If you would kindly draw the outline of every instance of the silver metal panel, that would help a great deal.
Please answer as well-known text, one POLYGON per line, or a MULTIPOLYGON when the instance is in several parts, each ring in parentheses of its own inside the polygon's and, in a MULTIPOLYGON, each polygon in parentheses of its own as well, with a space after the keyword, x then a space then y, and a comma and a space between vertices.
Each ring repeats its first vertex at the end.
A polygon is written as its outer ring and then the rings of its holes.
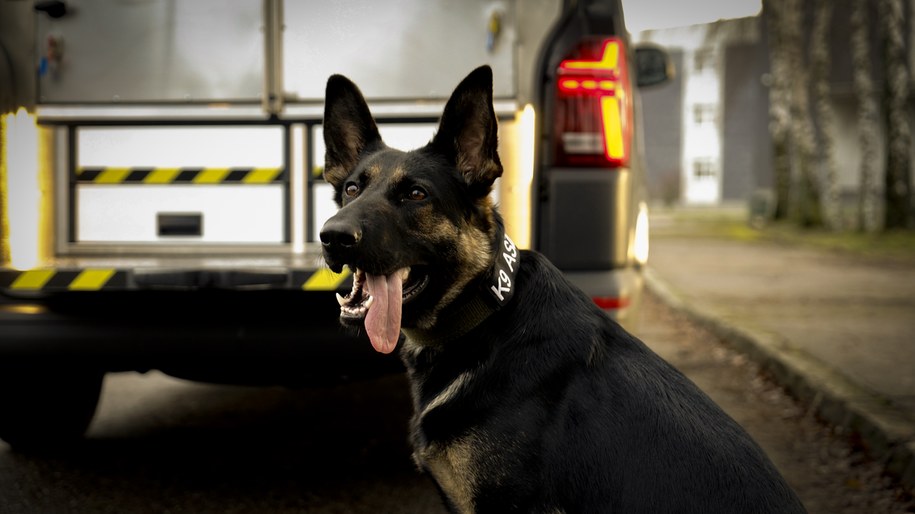
MULTIPOLYGON (((36 111, 39 121, 46 122, 88 121, 126 121, 135 120, 139 123, 150 121, 202 121, 263 120, 268 117, 260 106, 230 105, 223 104, 205 105, 171 105, 149 106, 127 105, 90 105, 46 104, 38 107, 36 111)), ((422 117, 437 118, 441 116, 445 104, 444 100, 416 102, 412 101, 370 103, 371 113, 377 118, 399 118, 422 117)), ((285 104, 284 111, 279 117, 285 119, 320 120, 323 116, 323 103, 312 103, 285 104)), ((493 105, 497 116, 514 116, 519 109, 519 103, 514 100, 506 99, 502 100, 496 99, 493 105)))
POLYGON ((517 72, 519 77, 517 100, 521 104, 534 102, 536 93, 534 89, 537 70, 537 61, 545 43, 545 39, 553 25, 558 21, 564 2, 553 0, 517 0, 516 6, 518 34, 517 57, 517 72))
POLYGON ((489 63, 494 69, 494 92, 496 97, 514 97, 516 90, 516 71, 513 59, 517 36, 514 21, 514 1, 470 0, 363 0, 340 2, 321 0, 287 0, 284 8, 285 22, 283 71, 287 95, 299 100, 323 99, 326 80, 331 74, 340 73, 352 79, 369 99, 429 98, 447 98, 461 79, 478 66, 489 63), (491 51, 486 47, 490 21, 494 13, 501 15, 501 29, 491 51))
POLYGON ((305 252, 306 226, 309 201, 307 193, 308 171, 307 154, 308 156, 307 126, 299 124, 293 124, 289 132, 290 158, 289 167, 290 203, 291 225, 291 245, 293 253, 300 254, 305 252))
POLYGON ((262 97, 262 106, 264 111, 273 114, 279 114, 282 110, 284 101, 282 68, 281 64, 283 51, 282 45, 283 17, 282 7, 284 0, 263 0, 263 14, 265 21, 264 27, 265 55, 266 65, 264 77, 264 93, 262 97))
POLYGON ((217 243, 256 244, 283 242, 284 217, 283 208, 283 187, 279 185, 220 185, 216 186, 178 185, 155 186, 147 185, 88 185, 76 188, 77 213, 76 242, 135 243, 166 242, 186 244, 217 243), (157 229, 158 214, 193 213, 202 217, 202 232, 200 236, 162 236, 157 229))
POLYGON ((144 254, 131 254, 115 251, 111 245, 80 244, 80 255, 59 256, 48 265, 60 268, 109 268, 132 269, 140 272, 167 269, 234 269, 263 270, 267 269, 282 270, 290 268, 317 269, 325 266, 320 245, 313 251, 303 254, 294 255, 287 252, 277 252, 277 245, 223 245, 207 248, 206 253, 196 253, 185 247, 161 244, 149 245, 144 254), (273 255, 265 255, 264 252, 273 252, 273 255))
POLYGON ((34 105, 35 77, 34 68, 36 60, 35 50, 31 42, 35 39, 35 27, 32 21, 34 2, 22 2, 0 1, 0 114, 14 112, 20 107, 25 107, 31 110, 34 105))
POLYGON ((59 254, 66 252, 69 242, 69 232, 68 228, 70 216, 70 190, 68 152, 68 128, 58 126, 53 128, 55 132, 54 181, 54 192, 55 198, 54 203, 55 229, 55 252, 59 254))
POLYGON ((139 127, 83 127, 79 129, 77 140, 77 165, 92 167, 263 167, 283 167, 283 128, 278 126, 258 127, 185 127, 181 126, 139 127))
POLYGON ((149 106, 114 104, 95 104, 87 105, 65 104, 45 104, 37 107, 36 112, 39 120, 43 122, 92 121, 136 121, 139 125, 149 121, 186 121, 265 120, 268 116, 259 105, 255 106, 232 104, 188 105, 163 105, 149 106))
MULTIPOLYGON (((106 185, 80 183, 76 185, 74 219, 76 244, 95 243, 134 245, 147 243, 184 245, 219 244, 278 244, 284 242, 286 188, 282 184, 250 185, 130 185, 126 184, 106 185), (193 213, 202 216, 202 233, 198 236, 163 236, 158 233, 157 222, 159 214, 193 213)), ((181 168, 280 167, 284 165, 284 130, 278 126, 256 127, 226 127, 163 126, 159 127, 81 127, 77 132, 76 165, 94 167, 150 167, 181 168)))
MULTIPOLYGON (((442 100, 407 101, 387 102, 369 102, 370 111, 375 118, 381 121, 385 118, 415 118, 419 117, 437 119, 442 115, 446 101, 442 100)), ((320 120, 323 116, 323 103, 285 104, 283 117, 289 119, 309 119, 320 120)), ((520 108, 517 101, 510 99, 497 99, 492 103, 497 116, 514 116, 520 108)), ((457 81, 451 87, 457 86, 457 81)))
POLYGON ((138 0, 117 2, 109 0, 70 0, 68 5, 72 14, 57 20, 37 14, 37 45, 40 56, 47 56, 50 38, 61 42, 62 53, 58 63, 52 60, 41 67, 39 81, 39 102, 252 101, 260 102, 263 85, 264 61, 261 2, 249 0, 138 0))

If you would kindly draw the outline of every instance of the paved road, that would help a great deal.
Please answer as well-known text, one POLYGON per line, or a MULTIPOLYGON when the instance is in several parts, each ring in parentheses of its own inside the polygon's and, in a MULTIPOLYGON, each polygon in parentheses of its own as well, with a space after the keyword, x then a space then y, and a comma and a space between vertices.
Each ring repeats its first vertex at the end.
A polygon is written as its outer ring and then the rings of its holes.
POLYGON ((68 456, 51 459, 14 455, 0 442, 0 514, 53 513, 317 513, 383 512, 434 513, 440 505, 432 485, 414 471, 405 435, 410 406, 403 377, 393 377, 354 385, 297 391, 208 385, 177 380, 158 373, 108 375, 99 412, 85 444, 68 456))
POLYGON ((915 261, 900 252, 849 253, 796 242, 792 244, 776 243, 778 228, 771 234, 753 234, 744 226, 738 210, 698 209, 661 212, 652 216, 652 257, 647 284, 668 303, 747 352, 800 400, 833 426, 853 432, 874 458, 912 491, 915 487, 915 331, 915 261))
MULTIPOLYGON (((402 376, 338 387, 297 391, 205 385, 180 381, 154 373, 146 375, 124 374, 109 376, 100 409, 85 444, 64 457, 42 458, 17 455, 0 442, 0 514, 65 513, 279 513, 444 513, 431 482, 414 472, 405 435, 410 408, 406 384, 402 376)), ((903 503, 879 476, 879 466, 869 463, 812 419, 770 383, 760 378, 752 364, 649 297, 646 301, 640 332, 645 341, 683 370, 754 434, 802 497, 812 513, 836 514, 905 512, 913 505, 903 503)))
POLYGON ((751 326, 777 335, 873 393, 887 398, 904 410, 915 413, 915 348, 912 344, 915 328, 915 266, 911 263, 867 261, 835 253, 765 244, 747 245, 724 240, 667 237, 653 239, 652 267, 696 308, 712 310, 728 322, 741 326, 751 326))

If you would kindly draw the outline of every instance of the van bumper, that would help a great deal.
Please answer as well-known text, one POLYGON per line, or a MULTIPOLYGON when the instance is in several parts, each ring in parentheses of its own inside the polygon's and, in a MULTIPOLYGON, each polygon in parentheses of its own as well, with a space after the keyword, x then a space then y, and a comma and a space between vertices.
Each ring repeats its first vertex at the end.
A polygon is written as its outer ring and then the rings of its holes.
POLYGON ((583 291, 599 306, 612 317, 628 328, 634 324, 644 289, 644 274, 642 268, 633 266, 608 270, 592 271, 564 271, 564 275, 575 285, 583 291))

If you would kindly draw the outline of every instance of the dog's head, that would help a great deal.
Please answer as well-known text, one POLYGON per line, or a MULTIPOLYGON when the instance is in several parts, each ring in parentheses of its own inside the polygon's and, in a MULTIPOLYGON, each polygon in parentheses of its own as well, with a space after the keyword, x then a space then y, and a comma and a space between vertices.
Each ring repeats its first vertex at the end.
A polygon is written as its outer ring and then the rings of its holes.
POLYGON ((334 187, 336 200, 342 209, 326 222, 320 233, 326 264, 337 273, 346 265, 354 272, 354 288, 348 296, 340 298, 342 323, 353 326, 364 326, 376 350, 389 354, 396 346, 401 326, 428 329, 433 327, 441 310, 455 300, 465 288, 491 266, 493 241, 500 221, 488 194, 503 170, 497 152, 497 123, 492 105, 492 70, 487 66, 476 69, 458 85, 446 105, 436 135, 426 146, 407 152, 386 147, 359 88, 339 74, 328 79, 324 119, 326 153, 324 177, 334 187))

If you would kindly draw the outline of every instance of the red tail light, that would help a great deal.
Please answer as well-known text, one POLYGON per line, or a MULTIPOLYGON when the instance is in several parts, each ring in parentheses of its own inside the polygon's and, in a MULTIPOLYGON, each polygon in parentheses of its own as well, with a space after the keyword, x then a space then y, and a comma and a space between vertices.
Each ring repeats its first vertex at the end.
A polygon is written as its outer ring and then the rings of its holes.
POLYGON ((627 308, 630 304, 629 298, 625 297, 613 297, 600 296, 591 298, 595 304, 602 309, 607 310, 621 310, 627 308))
POLYGON ((608 166, 618 167, 628 165, 631 144, 632 112, 624 42, 618 38, 589 38, 584 40, 558 65, 557 74, 554 138, 555 160, 557 165, 576 166, 608 166))

